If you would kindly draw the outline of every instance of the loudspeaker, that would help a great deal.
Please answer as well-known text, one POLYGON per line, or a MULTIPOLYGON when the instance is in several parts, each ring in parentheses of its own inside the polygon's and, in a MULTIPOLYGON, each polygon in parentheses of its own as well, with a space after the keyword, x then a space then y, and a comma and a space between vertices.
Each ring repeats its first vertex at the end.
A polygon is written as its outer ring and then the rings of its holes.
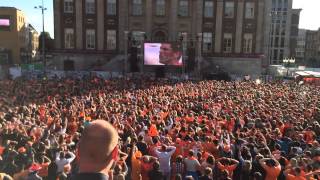
POLYGON ((132 47, 131 49, 131 53, 129 61, 130 67, 130 72, 138 72, 140 71, 139 68, 138 51, 137 47, 132 47))
POLYGON ((185 63, 186 63, 186 71, 188 72, 190 72, 194 71, 194 70, 196 66, 195 55, 195 48, 189 48, 187 54, 188 58, 185 63))

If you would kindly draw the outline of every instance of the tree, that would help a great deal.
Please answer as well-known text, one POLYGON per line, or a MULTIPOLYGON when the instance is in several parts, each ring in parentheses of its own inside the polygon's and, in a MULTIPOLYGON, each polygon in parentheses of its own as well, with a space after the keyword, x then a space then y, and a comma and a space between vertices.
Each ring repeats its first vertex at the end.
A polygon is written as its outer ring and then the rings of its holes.
MULTIPOLYGON (((54 46, 54 44, 53 40, 48 32, 44 32, 45 42, 45 50, 46 52, 52 50, 53 50, 54 46)), ((42 31, 39 37, 39 51, 41 55, 42 53, 42 39, 43 33, 42 31)))

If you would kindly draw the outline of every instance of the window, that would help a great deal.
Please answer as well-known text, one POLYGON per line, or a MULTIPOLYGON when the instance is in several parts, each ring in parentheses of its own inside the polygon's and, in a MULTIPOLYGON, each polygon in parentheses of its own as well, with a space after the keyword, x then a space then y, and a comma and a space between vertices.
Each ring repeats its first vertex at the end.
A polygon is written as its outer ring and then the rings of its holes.
POLYGON ((141 42, 145 41, 144 40, 144 37, 145 33, 140 31, 132 31, 132 34, 131 34, 133 45, 137 46, 141 44, 141 42))
POLYGON ((204 17, 213 17, 213 9, 214 9, 213 5, 213 1, 205 1, 204 10, 204 17))
POLYGON ((281 41, 280 47, 284 48, 285 46, 285 38, 283 37, 282 36, 281 41))
POLYGON ((117 10, 117 1, 115 0, 107 0, 107 15, 116 15, 117 13, 116 14, 117 10))
POLYGON ((182 40, 186 40, 188 35, 188 33, 186 32, 178 32, 177 35, 178 40, 182 41, 182 40), (186 39, 184 39, 184 38, 185 38, 186 39))
POLYGON ((188 0, 180 0, 179 3, 179 16, 185 16, 183 17, 188 16, 189 3, 188 0))
POLYGON ((283 60, 284 56, 284 50, 282 49, 280 49, 279 55, 279 59, 282 60, 283 60))
POLYGON ((87 29, 89 30, 86 30, 86 49, 95 49, 95 30, 91 29, 87 29))
POLYGON ((64 0, 64 12, 67 13, 73 13, 73 0, 64 0))
POLYGON ((275 37, 275 43, 274 47, 279 47, 279 37, 275 37))
POLYGON ((133 0, 132 3, 133 1, 132 8, 132 15, 137 15, 135 16, 142 15, 142 0, 133 0))
POLYGON ((253 37, 252 34, 244 34, 243 47, 243 53, 252 53, 252 41, 253 37))
POLYGON ((276 9, 276 0, 272 0, 272 10, 275 11, 276 9))
POLYGON ((165 0, 156 0, 156 15, 159 16, 164 16, 165 14, 165 8, 166 10, 165 5, 165 0))
POLYGON ((225 33, 224 35, 223 48, 223 52, 226 53, 231 53, 232 49, 232 34, 228 33, 225 33))
POLYGON ((278 0, 278 9, 280 9, 284 6, 281 5, 283 4, 282 1, 283 0, 278 0))
POLYGON ((73 49, 74 47, 74 29, 70 28, 66 28, 64 31, 65 48, 68 49, 73 49))
POLYGON ((117 41, 117 35, 116 30, 107 30, 107 49, 110 50, 114 50, 116 49, 117 41))
POLYGON ((203 35, 203 52, 207 52, 207 53, 212 51, 212 33, 210 32, 204 32, 203 35))
POLYGON ((245 18, 248 19, 253 19, 254 17, 254 5, 256 5, 252 2, 247 2, 245 5, 245 18))
POLYGON ((224 17, 227 18, 234 18, 234 2, 225 2, 224 17))
POLYGON ((284 8, 288 8, 288 0, 284 0, 284 8))
POLYGON ((95 0, 86 0, 86 5, 85 3, 86 10, 86 14, 95 14, 95 0))
POLYGON ((279 50, 275 49, 273 51, 273 60, 278 60, 278 51, 279 50))
POLYGON ((276 24, 275 29, 275 35, 277 35, 277 37, 280 33, 280 25, 278 24, 276 24))

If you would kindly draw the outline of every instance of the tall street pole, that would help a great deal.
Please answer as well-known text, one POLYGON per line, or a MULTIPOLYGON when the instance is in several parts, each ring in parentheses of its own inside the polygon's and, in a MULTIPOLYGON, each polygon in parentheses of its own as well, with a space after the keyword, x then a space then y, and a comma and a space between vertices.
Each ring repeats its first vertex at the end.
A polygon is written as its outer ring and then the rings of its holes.
POLYGON ((125 54, 124 69, 124 73, 125 77, 127 75, 128 67, 128 37, 129 31, 124 31, 125 34, 124 39, 125 37, 124 41, 125 45, 124 43, 125 47, 125 54))
POLYGON ((41 5, 37 7, 36 5, 35 9, 40 9, 42 13, 42 58, 44 71, 44 75, 46 75, 46 64, 45 49, 45 34, 44 19, 44 11, 48 9, 44 7, 44 1, 42 0, 42 5, 41 5))

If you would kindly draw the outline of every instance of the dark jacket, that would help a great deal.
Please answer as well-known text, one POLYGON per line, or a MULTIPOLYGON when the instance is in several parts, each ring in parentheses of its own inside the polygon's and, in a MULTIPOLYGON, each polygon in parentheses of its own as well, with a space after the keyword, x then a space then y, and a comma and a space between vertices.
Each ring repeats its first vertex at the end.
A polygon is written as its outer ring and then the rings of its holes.
POLYGON ((77 173, 79 174, 75 175, 76 176, 71 179, 73 180, 108 180, 108 176, 105 175, 101 173, 77 173))

